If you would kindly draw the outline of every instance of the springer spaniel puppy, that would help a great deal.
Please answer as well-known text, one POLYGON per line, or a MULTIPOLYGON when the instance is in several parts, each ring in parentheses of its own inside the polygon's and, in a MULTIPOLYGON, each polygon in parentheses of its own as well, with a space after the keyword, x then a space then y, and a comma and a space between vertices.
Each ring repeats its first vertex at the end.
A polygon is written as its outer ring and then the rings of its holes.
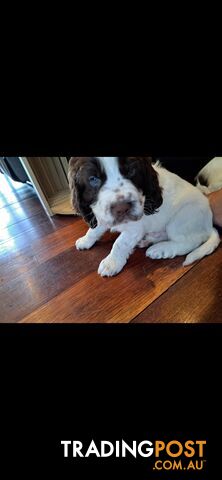
POLYGON ((183 265, 188 265, 201 258, 212 253, 218 247, 220 240, 217 230, 213 228, 212 215, 208 200, 198 189, 176 175, 161 167, 158 162, 153 165, 151 157, 72 157, 69 166, 69 181, 73 207, 78 214, 82 216, 90 228, 84 237, 77 240, 76 245, 77 250, 90 249, 108 229, 120 233, 109 255, 99 265, 98 273, 102 276, 113 276, 119 273, 123 268, 136 246, 144 247, 150 245, 146 251, 146 255, 152 259, 171 258, 180 255, 188 254, 183 265))

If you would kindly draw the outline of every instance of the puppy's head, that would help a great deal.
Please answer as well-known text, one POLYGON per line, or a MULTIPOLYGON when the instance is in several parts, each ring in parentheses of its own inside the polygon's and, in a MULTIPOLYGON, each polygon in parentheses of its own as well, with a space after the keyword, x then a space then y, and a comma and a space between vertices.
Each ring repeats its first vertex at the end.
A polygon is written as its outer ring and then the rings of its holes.
POLYGON ((152 159, 149 157, 72 157, 70 161, 69 170, 69 183, 71 191, 73 208, 84 218, 91 228, 95 228, 97 224, 105 225, 109 228, 116 225, 130 221, 137 221, 144 215, 154 214, 162 203, 161 189, 158 180, 158 176, 152 165, 152 159))

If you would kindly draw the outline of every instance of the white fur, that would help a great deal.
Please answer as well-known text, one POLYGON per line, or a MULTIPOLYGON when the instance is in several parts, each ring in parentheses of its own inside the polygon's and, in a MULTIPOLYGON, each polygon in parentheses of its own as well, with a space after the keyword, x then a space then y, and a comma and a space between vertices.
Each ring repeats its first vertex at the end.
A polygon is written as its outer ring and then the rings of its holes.
POLYGON ((198 189, 176 175, 163 168, 157 163, 153 167, 159 175, 159 183, 162 188, 163 202, 157 213, 147 216, 141 213, 141 218, 136 221, 130 221, 113 226, 113 220, 109 207, 118 197, 117 189, 121 189, 121 193, 127 201, 130 193, 135 203, 135 211, 138 215, 143 211, 144 197, 129 180, 122 178, 118 168, 118 163, 115 157, 111 158, 103 157, 99 159, 107 174, 107 181, 100 191, 96 204, 91 206, 98 221, 98 226, 94 229, 89 229, 86 236, 76 242, 77 249, 89 248, 108 230, 120 232, 120 235, 115 242, 110 253, 100 264, 98 272, 101 276, 113 276, 121 271, 136 246, 146 246, 150 244, 145 255, 153 259, 170 258, 180 255, 189 254, 186 258, 184 265, 190 264, 215 250, 219 244, 220 240, 217 231, 213 228, 212 215, 208 200, 198 189))
POLYGON ((82 237, 77 240, 75 245, 78 250, 90 249, 95 243, 107 230, 107 228, 102 226, 98 226, 94 229, 91 229, 91 228, 87 231, 86 235, 82 237))
POLYGON ((210 193, 218 190, 222 188, 222 157, 215 157, 200 171, 197 177, 197 187, 204 193, 210 193), (207 179, 208 187, 201 185, 198 178, 200 175, 207 179))
POLYGON ((92 209, 97 219, 98 225, 105 225, 108 229, 112 227, 114 219, 111 213, 110 206, 118 201, 119 196, 121 196, 123 200, 127 201, 129 200, 135 202, 133 213, 136 216, 142 217, 145 198, 137 189, 130 180, 128 180, 122 176, 119 170, 117 158, 115 157, 99 157, 102 168, 104 168, 107 178, 107 180, 99 192, 96 204, 92 205, 92 209))

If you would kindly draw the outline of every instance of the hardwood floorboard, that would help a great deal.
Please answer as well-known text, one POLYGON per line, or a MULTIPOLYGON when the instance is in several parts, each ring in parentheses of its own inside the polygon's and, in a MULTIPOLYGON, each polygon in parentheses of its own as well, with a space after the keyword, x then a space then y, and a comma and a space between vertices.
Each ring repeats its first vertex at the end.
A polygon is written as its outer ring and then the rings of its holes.
POLYGON ((47 228, 51 227, 51 232, 57 228, 62 228, 66 225, 69 225, 74 222, 72 216, 68 216, 61 219, 60 215, 54 217, 50 220, 44 211, 40 211, 40 212, 33 216, 29 218, 7 226, 7 228, 0 229, 0 245, 8 240, 14 239, 25 232, 25 236, 34 231, 36 235, 41 235, 42 231, 45 235, 47 228))
POLYGON ((0 173, 0 208, 14 204, 36 196, 35 190, 31 186, 17 182, 15 182, 9 177, 0 173))
MULTIPOLYGON (((38 258, 41 254, 41 248, 39 244, 39 251, 25 256, 26 263, 20 262, 20 255, 17 259, 17 264, 13 262, 8 266, 12 267, 7 270, 7 262, 2 270, 1 268, 2 283, 0 289, 0 301, 1 305, 0 316, 0 321, 17 321, 22 317, 60 293, 72 285, 92 271, 91 262, 89 261, 82 264, 83 256, 74 247, 74 241, 86 231, 85 223, 79 220, 77 223, 78 227, 69 232, 69 242, 72 234, 72 247, 53 257, 46 261, 38 258)), ((94 250, 95 263, 100 261, 99 250, 94 250)), ((53 239, 51 236, 48 246, 50 253, 50 244, 53 239)), ((43 250, 45 256, 47 256, 45 250, 43 250)), ((61 239, 63 237, 61 232, 61 239)))
POLYGON ((74 283, 47 302, 21 319, 24 323, 35 322, 102 322, 128 323, 149 305, 192 267, 183 268, 181 262, 181 258, 168 261, 153 261, 145 257, 145 252, 139 248, 130 259, 124 271, 114 278, 102 278, 96 273, 99 263, 109 252, 112 242, 105 241, 99 242, 93 250, 86 252, 69 251, 76 268, 74 276, 74 283))
POLYGON ((39 241, 44 241, 44 238, 54 233, 59 230, 64 228, 69 225, 74 225, 76 218, 70 216, 62 219, 53 217, 53 220, 47 217, 39 224, 35 224, 28 229, 12 237, 6 234, 6 238, 0 242, 0 256, 7 252, 12 253, 27 248, 32 244, 39 241))
POLYGON ((14 279, 23 273, 28 272, 32 269, 67 250, 74 247, 74 238, 76 234, 79 237, 84 234, 86 229, 84 224, 81 222, 74 222, 72 224, 58 230, 30 243, 24 248, 24 242, 22 242, 22 248, 19 248, 16 244, 12 253, 10 247, 7 243, 7 247, 4 252, 2 251, 0 255, 0 284, 4 283, 14 279))
POLYGON ((197 264, 189 272, 162 295, 132 321, 135 323, 143 323, 158 322, 167 323, 171 322, 180 323, 207 323, 222 322, 222 271, 221 267, 222 263, 222 245, 212 255, 203 259, 197 264))
POLYGON ((23 220, 25 220, 33 216, 42 211, 42 206, 37 197, 33 197, 22 201, 23 202, 18 202, 12 205, 7 206, 0 208, 0 229, 7 228, 10 224, 10 226, 23 220))

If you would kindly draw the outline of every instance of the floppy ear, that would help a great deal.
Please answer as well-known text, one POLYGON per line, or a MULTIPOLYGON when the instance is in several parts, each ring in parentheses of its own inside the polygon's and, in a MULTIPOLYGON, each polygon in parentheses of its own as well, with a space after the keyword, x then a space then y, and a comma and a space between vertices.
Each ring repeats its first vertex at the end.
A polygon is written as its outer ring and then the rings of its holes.
POLYGON ((79 215, 82 216, 85 221, 91 228, 95 228, 97 225, 97 221, 95 215, 90 207, 87 203, 82 197, 83 186, 81 186, 79 177, 80 169, 83 165, 83 164, 89 157, 71 157, 69 164, 68 175, 69 185, 71 193, 71 202, 74 212, 79 215))
POLYGON ((153 160, 151 157, 142 157, 143 167, 143 182, 142 187, 145 198, 144 211, 145 215, 154 214, 158 209, 161 205, 163 201, 162 194, 162 190, 159 184, 158 175, 154 168, 152 164, 153 160))
POLYGON ((71 204, 73 209, 75 213, 80 215, 79 194, 78 190, 77 177, 77 173, 79 169, 80 165, 80 157, 72 157, 69 161, 68 176, 69 186, 71 193, 71 204))

